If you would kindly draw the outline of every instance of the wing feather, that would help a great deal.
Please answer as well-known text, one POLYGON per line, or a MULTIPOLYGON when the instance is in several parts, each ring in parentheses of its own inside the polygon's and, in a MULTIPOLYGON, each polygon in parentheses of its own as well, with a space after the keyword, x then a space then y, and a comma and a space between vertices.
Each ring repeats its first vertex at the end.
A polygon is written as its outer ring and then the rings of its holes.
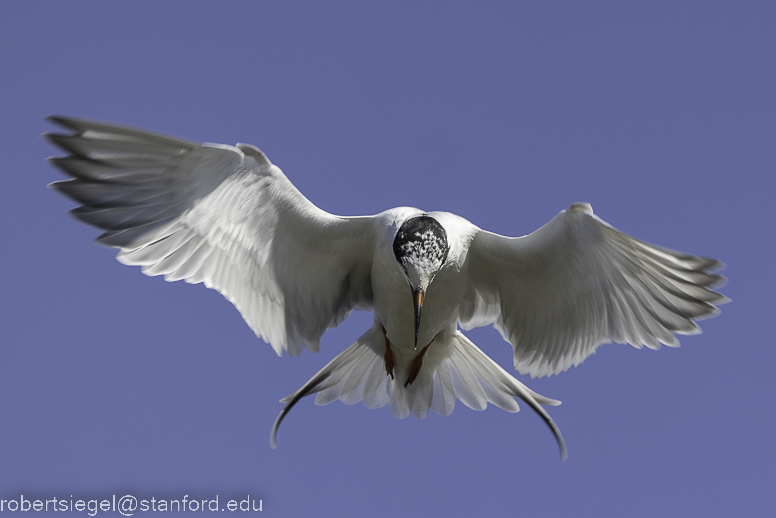
POLYGON ((101 244, 119 249, 118 260, 125 264, 141 266, 147 275, 164 275, 167 281, 184 280, 216 289, 236 306, 255 333, 271 344, 279 355, 284 350, 295 356, 303 347, 317 352, 319 339, 326 328, 339 324, 354 308, 371 309, 371 264, 376 234, 375 220, 371 217, 346 218, 325 213, 307 200, 258 148, 245 144, 234 146, 198 143, 119 126, 71 118, 54 117, 50 120, 72 131, 45 135, 54 144, 70 154, 50 161, 72 178, 51 186, 82 205, 71 212, 79 220, 105 230, 96 240, 101 244))
POLYGON ((724 282, 724 277, 709 271, 723 267, 719 261, 672 251, 639 240, 620 232, 594 215, 588 204, 575 204, 533 234, 518 238, 509 238, 480 230, 473 240, 468 253, 468 284, 461 304, 459 321, 464 330, 492 323, 513 346, 515 369, 536 376, 556 374, 580 363, 604 343, 615 342, 656 349, 662 345, 679 346, 675 334, 695 334, 701 331, 695 321, 716 315, 719 311, 715 305, 727 302, 727 298, 710 289, 724 282))

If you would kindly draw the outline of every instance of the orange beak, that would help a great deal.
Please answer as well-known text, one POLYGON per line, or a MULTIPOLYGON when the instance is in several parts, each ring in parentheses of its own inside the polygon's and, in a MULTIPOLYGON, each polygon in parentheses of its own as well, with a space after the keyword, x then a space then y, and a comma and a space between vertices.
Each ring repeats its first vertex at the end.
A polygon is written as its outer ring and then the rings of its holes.
POLYGON ((421 315, 421 311, 423 304, 425 296, 425 291, 419 288, 413 290, 413 298, 415 321, 415 349, 417 349, 419 331, 421 315))

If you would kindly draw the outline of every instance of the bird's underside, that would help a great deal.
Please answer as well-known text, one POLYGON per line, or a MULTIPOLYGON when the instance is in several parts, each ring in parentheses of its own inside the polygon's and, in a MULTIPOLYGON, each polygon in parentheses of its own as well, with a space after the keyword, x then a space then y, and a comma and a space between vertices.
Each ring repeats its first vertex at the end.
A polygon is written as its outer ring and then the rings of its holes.
POLYGON ((533 392, 495 363, 459 331, 492 324, 513 347, 515 370, 534 376, 554 375, 582 362, 603 343, 615 342, 656 349, 662 344, 678 346, 676 335, 701 332, 695 321, 715 315, 726 298, 712 290, 725 279, 712 271, 722 267, 718 261, 681 253, 651 245, 620 232, 595 216, 589 204, 575 203, 531 235, 511 239, 484 231, 456 215, 401 207, 372 216, 342 217, 324 212, 308 201, 261 151, 251 145, 202 144, 128 128, 58 116, 50 119, 70 131, 45 135, 69 155, 50 160, 71 178, 51 185, 80 204, 72 213, 77 219, 104 230, 97 242, 119 249, 118 259, 125 264, 140 265, 145 273, 215 288, 236 306, 252 330, 279 354, 298 355, 304 347, 315 352, 325 329, 338 325, 354 309, 374 311, 374 326, 297 391, 282 401, 287 403, 272 429, 272 445, 280 422, 296 401, 316 392, 318 405, 338 399, 350 405, 362 400, 369 409, 389 405, 396 417, 425 417, 429 410, 447 416, 457 401, 481 411, 489 402, 512 412, 519 410, 515 397, 524 400, 551 427, 565 458, 565 449, 559 430, 542 406, 560 404, 533 392))

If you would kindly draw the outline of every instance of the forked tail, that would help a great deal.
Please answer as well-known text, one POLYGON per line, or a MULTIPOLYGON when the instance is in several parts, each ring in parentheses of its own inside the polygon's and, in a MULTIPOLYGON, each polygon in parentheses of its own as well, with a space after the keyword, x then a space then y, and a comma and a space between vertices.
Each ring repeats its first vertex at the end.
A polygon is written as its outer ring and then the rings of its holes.
POLYGON ((353 344, 330 362, 298 390, 280 401, 287 404, 277 417, 271 432, 271 446, 276 449, 276 433, 281 422, 294 405, 305 396, 317 393, 316 405, 326 405, 338 399, 349 405, 363 400, 368 408, 380 408, 390 403, 392 412, 399 418, 405 418, 411 413, 420 420, 431 410, 441 415, 449 415, 454 408, 456 398, 473 410, 484 410, 489 402, 509 412, 516 412, 520 409, 514 397, 520 398, 538 413, 554 434, 563 460, 568 456, 560 430, 541 405, 559 406, 559 401, 542 396, 531 390, 508 373, 484 353, 458 330, 449 337, 449 342, 441 347, 432 347, 426 356, 420 373, 413 383, 405 388, 405 381, 399 371, 393 380, 387 375, 384 362, 385 344, 379 335, 374 341, 371 328, 353 344))

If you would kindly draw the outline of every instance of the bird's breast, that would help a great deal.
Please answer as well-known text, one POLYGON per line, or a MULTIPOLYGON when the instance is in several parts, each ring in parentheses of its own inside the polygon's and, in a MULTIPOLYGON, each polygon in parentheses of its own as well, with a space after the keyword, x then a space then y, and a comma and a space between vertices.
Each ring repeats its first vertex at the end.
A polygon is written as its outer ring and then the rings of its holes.
MULTIPOLYGON (((373 305, 375 316, 385 329, 392 346, 408 349, 414 349, 414 315, 412 290, 398 268, 379 268, 373 268, 372 277, 374 298, 373 305)), ((461 272, 451 267, 443 267, 438 273, 427 289, 422 309, 418 340, 418 350, 426 345, 441 331, 456 321, 458 316, 458 307, 465 288, 465 279, 461 272)))

